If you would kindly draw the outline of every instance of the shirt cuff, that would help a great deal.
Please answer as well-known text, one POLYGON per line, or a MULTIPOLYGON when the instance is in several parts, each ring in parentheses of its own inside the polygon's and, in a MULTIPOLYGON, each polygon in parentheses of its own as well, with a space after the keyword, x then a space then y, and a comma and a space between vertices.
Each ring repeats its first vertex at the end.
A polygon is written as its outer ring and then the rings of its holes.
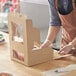
POLYGON ((61 26, 61 24, 62 23, 58 22, 54 21, 56 22, 50 22, 49 25, 54 26, 61 26))

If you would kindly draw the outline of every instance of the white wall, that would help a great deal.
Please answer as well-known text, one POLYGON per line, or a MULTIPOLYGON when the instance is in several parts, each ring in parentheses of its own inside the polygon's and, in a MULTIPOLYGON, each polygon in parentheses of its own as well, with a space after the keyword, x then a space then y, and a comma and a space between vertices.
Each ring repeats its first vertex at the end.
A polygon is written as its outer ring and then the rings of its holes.
POLYGON ((47 5, 48 4, 48 0, 20 0, 22 1, 35 3, 40 4, 46 4, 47 5))
POLYGON ((36 27, 41 28, 39 29, 43 28, 47 29, 47 28, 49 24, 50 15, 49 14, 49 9, 48 5, 40 4, 33 3, 24 1, 21 1, 20 5, 20 9, 21 13, 25 15, 30 19, 32 19, 33 23, 36 27))

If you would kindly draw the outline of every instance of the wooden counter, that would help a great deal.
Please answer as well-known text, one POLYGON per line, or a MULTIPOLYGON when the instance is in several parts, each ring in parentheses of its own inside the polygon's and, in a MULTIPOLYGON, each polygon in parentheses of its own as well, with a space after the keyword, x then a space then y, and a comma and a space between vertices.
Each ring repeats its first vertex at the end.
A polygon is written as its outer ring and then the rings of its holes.
MULTIPOLYGON (((56 60, 45 62, 47 63, 44 63, 30 67, 27 67, 18 63, 11 60, 10 57, 10 51, 9 40, 8 36, 10 35, 3 33, 6 40, 6 44, 0 45, 0 72, 6 72, 10 73, 14 76, 44 76, 44 72, 58 68, 67 66, 71 64, 75 64, 76 62, 76 58, 72 56, 67 57, 56 60)), ((73 76, 75 76, 76 75, 75 71, 73 76)), ((69 76, 69 74, 67 75, 65 74, 64 76, 69 76)), ((50 76, 52 76, 51 74, 50 76)), ((72 76, 71 74, 70 76, 72 76)))

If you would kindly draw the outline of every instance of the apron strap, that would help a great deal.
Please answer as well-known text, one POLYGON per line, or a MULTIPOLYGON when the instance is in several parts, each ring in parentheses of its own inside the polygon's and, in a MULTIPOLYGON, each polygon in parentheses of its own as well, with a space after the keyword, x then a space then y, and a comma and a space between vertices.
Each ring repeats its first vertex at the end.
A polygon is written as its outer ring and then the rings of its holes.
POLYGON ((57 10, 57 0, 55 0, 55 6, 57 10))
POLYGON ((76 0, 72 0, 73 4, 73 9, 76 9, 76 0))

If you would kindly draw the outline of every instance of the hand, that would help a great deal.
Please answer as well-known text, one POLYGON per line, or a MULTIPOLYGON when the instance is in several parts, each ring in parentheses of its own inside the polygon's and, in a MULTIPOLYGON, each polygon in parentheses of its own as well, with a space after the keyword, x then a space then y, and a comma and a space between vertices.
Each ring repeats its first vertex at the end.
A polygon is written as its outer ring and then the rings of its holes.
POLYGON ((39 47, 42 48, 46 48, 50 46, 51 42, 50 40, 45 40, 45 42, 39 47))
POLYGON ((72 45, 68 45, 64 46, 64 47, 60 49, 59 54, 63 55, 67 54, 71 51, 72 47, 72 45))

